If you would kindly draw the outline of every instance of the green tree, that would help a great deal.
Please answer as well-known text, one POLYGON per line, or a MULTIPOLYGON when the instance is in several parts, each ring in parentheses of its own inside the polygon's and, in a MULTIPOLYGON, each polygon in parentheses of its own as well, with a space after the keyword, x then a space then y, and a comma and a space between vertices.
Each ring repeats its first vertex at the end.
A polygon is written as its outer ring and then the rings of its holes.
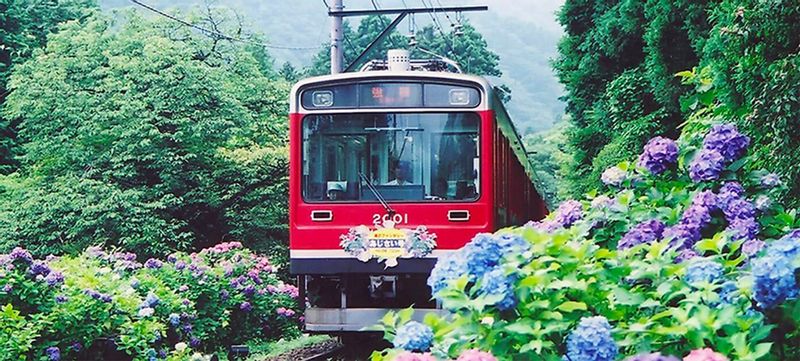
POLYGON ((690 90, 681 86, 674 73, 695 66, 710 28, 706 11, 708 1, 634 0, 607 1, 591 0, 567 0, 558 16, 567 33, 559 45, 559 56, 554 62, 554 66, 568 93, 566 97, 571 126, 568 130, 568 143, 573 157, 565 186, 573 196, 578 196, 591 189, 601 186, 598 175, 608 166, 637 154, 651 134, 676 135, 678 126, 685 115, 680 109, 679 98, 690 90))
MULTIPOLYGON (((7 83, 14 66, 23 62, 32 56, 35 51, 45 45, 48 34, 56 31, 60 23, 69 20, 76 19, 86 16, 97 8, 96 2, 92 0, 66 0, 56 1, 34 0, 0 0, 0 108, 10 91, 7 87, 7 83)), ((11 120, 0 117, 0 173, 7 173, 11 171, 18 165, 14 158, 16 151, 16 124, 11 120)))
POLYGON ((254 53, 246 46, 200 35, 173 23, 146 20, 130 12, 116 25, 99 15, 66 23, 58 33, 51 35, 45 49, 27 63, 16 66, 8 84, 12 91, 3 112, 8 119, 18 119, 22 154, 20 171, 0 179, 0 248, 6 249, 22 243, 37 253, 77 251, 90 244, 103 244, 133 250, 144 255, 162 254, 175 249, 189 250, 236 238, 250 245, 285 239, 287 154, 285 146, 288 83, 272 79, 254 53))

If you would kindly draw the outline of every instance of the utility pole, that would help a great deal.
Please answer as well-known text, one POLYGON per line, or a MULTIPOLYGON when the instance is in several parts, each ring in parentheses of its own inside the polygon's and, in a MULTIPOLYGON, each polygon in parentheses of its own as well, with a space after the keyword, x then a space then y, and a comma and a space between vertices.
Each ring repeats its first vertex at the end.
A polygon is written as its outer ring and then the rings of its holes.
POLYGON ((332 18, 331 27, 331 74, 337 74, 342 72, 343 66, 343 29, 342 31, 343 16, 337 15, 343 11, 343 0, 333 0, 332 5, 329 9, 329 13, 332 18))
POLYGON ((488 6, 461 6, 412 8, 376 10, 364 10, 344 11, 343 0, 333 0, 333 4, 329 9, 328 15, 332 18, 331 27, 331 74, 336 74, 352 70, 354 66, 363 60, 373 48, 389 35, 389 34, 407 15, 419 13, 453 12, 484 11, 488 10, 488 6), (350 64, 345 68, 343 65, 344 61, 343 54, 343 38, 342 21, 344 17, 378 15, 384 14, 397 14, 397 17, 384 30, 377 38, 373 40, 365 50, 350 64))

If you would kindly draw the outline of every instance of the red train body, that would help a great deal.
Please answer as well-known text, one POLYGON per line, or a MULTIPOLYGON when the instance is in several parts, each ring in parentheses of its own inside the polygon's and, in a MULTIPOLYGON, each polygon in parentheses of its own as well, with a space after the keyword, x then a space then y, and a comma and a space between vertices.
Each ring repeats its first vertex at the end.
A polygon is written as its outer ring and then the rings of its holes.
POLYGON ((299 82, 291 92, 290 131, 290 266, 310 304, 306 311, 306 329, 313 332, 357 331, 376 322, 386 310, 414 305, 420 310, 437 308, 425 282, 437 258, 462 247, 476 234, 543 218, 548 212, 532 181, 532 172, 523 146, 502 104, 487 81, 479 77, 439 72, 401 71, 373 71, 312 78, 299 82), (375 229, 387 220, 393 221, 397 230, 412 230, 424 225, 436 238, 436 246, 429 254, 399 257, 396 265, 377 259, 357 256, 349 246, 341 244, 343 235, 361 224, 375 229))

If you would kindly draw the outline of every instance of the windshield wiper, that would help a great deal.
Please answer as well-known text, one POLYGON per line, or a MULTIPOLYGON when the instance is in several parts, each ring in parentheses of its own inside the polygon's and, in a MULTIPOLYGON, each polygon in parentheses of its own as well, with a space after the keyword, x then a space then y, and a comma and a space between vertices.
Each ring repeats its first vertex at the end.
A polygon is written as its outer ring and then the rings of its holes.
POLYGON ((393 210, 386 200, 383 197, 380 193, 363 173, 361 172, 358 173, 361 178, 366 184, 370 190, 385 209, 390 218, 390 220, 397 211, 393 210))

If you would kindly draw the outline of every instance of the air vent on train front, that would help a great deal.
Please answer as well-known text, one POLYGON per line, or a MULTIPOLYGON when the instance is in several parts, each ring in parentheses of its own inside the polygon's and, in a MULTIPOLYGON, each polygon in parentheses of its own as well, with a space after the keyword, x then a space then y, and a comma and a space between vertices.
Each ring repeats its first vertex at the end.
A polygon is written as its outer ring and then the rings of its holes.
POLYGON ((408 50, 400 49, 392 49, 387 51, 388 70, 393 71, 407 71, 411 70, 410 58, 410 54, 408 50))

